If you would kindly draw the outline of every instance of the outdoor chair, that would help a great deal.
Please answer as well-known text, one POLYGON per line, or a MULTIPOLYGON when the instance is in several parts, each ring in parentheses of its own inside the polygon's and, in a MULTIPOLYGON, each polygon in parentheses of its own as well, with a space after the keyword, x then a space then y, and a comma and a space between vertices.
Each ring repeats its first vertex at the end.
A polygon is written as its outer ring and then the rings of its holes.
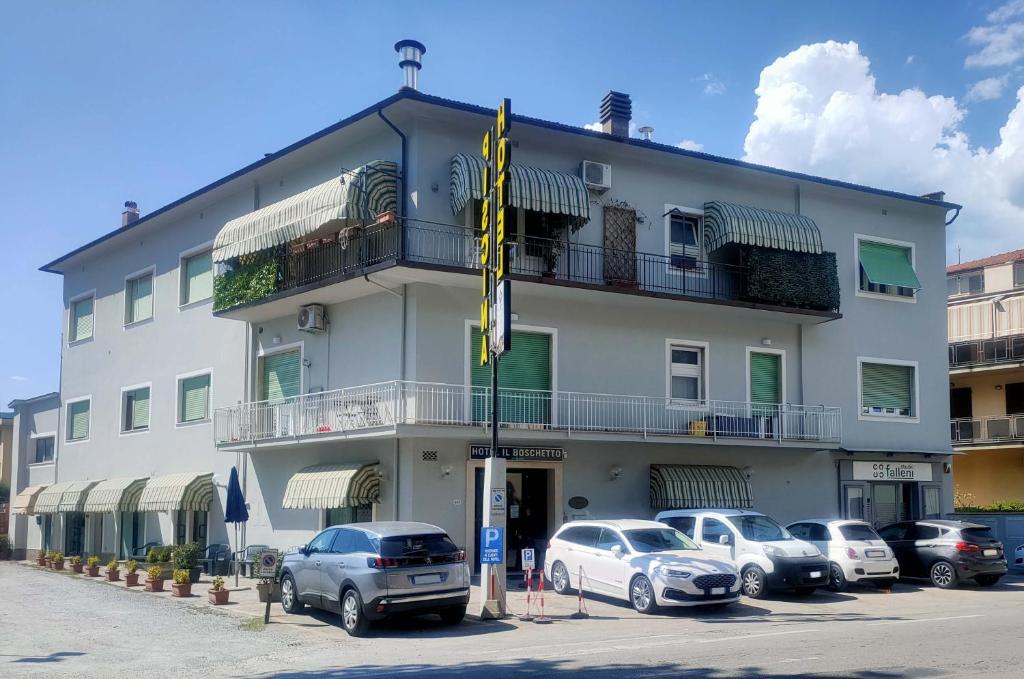
POLYGON ((256 544, 249 545, 243 550, 236 552, 236 566, 240 574, 248 577, 252 577, 253 569, 252 560, 264 550, 269 549, 269 545, 256 544))
POLYGON ((206 558, 199 560, 204 572, 210 575, 228 575, 230 570, 231 554, 229 545, 219 543, 209 544, 206 550, 206 558))
POLYGON ((156 547, 162 547, 161 543, 157 542, 148 542, 132 551, 131 557, 137 560, 145 560, 150 550, 156 547))

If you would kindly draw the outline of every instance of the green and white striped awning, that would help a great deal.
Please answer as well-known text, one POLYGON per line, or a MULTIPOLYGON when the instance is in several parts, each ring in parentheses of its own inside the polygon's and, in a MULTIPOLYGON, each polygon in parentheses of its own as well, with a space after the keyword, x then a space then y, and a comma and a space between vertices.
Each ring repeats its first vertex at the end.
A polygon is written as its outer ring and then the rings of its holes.
POLYGON ((110 512, 135 511, 147 482, 147 478, 120 478, 101 481, 90 490, 84 505, 83 511, 88 513, 95 512, 103 513, 110 512))
MULTIPOLYGON (((511 164, 510 171, 512 181, 510 195, 511 205, 524 209, 571 216, 572 229, 578 229, 590 219, 589 194, 583 181, 576 175, 521 165, 511 164)), ((471 199, 482 199, 484 195, 483 178, 485 162, 481 156, 461 154, 454 155, 451 161, 450 200, 453 214, 460 212, 471 199)))
POLYGON ((65 491, 73 487, 78 482, 70 481, 65 481, 48 486, 39 493, 36 499, 33 513, 38 514, 51 514, 58 513, 62 498, 65 491))
POLYGON ((191 510, 204 511, 208 510, 213 494, 212 473, 195 474, 191 473, 178 473, 150 479, 145 486, 138 501, 138 511, 145 512, 178 511, 191 510))
POLYGON ((820 230, 812 219, 805 216, 717 201, 711 201, 704 204, 704 236, 707 253, 731 243, 818 254, 823 250, 820 230))
POLYGON ((650 501, 653 509, 749 508, 753 506, 751 489, 745 475, 736 467, 701 465, 650 465, 650 501))
POLYGON ((12 499, 11 510, 12 514, 23 515, 32 515, 36 513, 35 508, 38 497, 47 487, 46 485, 27 486, 12 499))
POLYGON ((213 262, 222 262, 232 258, 265 250, 303 238, 319 231, 329 232, 352 226, 364 225, 383 213, 397 209, 398 165, 390 161, 374 161, 361 167, 302 192, 226 223, 217 235, 214 243, 213 262))
POLYGON ((286 509, 326 509, 361 505, 380 502, 378 463, 353 463, 347 464, 318 465, 302 469, 291 477, 287 484, 282 505, 286 509))
POLYGON ((63 513, 83 511, 83 507, 89 492, 99 482, 95 480, 90 481, 71 481, 62 494, 58 507, 58 512, 63 513))

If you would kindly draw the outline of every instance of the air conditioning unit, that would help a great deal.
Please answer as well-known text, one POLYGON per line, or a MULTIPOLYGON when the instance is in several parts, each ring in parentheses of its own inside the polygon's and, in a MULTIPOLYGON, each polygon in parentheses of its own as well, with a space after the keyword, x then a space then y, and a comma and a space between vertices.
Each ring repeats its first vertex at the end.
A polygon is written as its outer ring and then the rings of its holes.
POLYGON ((320 304, 310 304, 301 307, 298 313, 297 320, 297 326, 298 330, 308 332, 321 332, 325 330, 325 313, 324 306, 320 304))
POLYGON ((607 164, 584 160, 581 164, 580 175, 588 189, 603 192, 611 188, 611 166, 607 164))

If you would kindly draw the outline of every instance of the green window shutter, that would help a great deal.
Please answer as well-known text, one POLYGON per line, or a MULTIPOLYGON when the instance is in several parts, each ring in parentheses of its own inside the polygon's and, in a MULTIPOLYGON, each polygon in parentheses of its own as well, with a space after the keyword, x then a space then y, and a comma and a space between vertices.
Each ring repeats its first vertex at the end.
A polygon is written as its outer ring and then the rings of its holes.
POLYGON ((909 248, 869 241, 859 241, 859 259, 865 275, 872 284, 885 285, 907 288, 917 290, 922 287, 911 262, 911 253, 909 248))
POLYGON ((781 403, 781 357, 776 354, 771 354, 752 352, 750 356, 750 398, 752 403, 763 404, 776 404, 781 403))
POLYGON ((185 378, 181 380, 179 411, 179 421, 183 423, 204 420, 209 417, 209 400, 210 374, 185 378))
POLYGON ((130 407, 130 422, 125 424, 131 425, 127 429, 134 430, 148 428, 150 415, 150 389, 147 387, 134 390, 128 393, 127 398, 126 409, 130 407))
POLYGON ((913 398, 914 368, 910 366, 868 363, 862 363, 862 407, 867 408, 873 407, 907 409, 913 412, 913 398))
POLYGON ((211 252, 205 252, 185 259, 184 288, 181 304, 187 304, 207 299, 213 296, 213 269, 211 252))
POLYGON ((72 403, 68 405, 67 417, 68 431, 68 440, 79 440, 89 438, 90 401, 86 400, 72 403))
POLYGON ((94 301, 92 297, 75 302, 72 307, 72 341, 78 341, 92 337, 94 328, 93 311, 93 307, 94 301))
POLYGON ((127 287, 126 318, 126 323, 132 323, 152 318, 152 275, 146 275, 128 281, 127 287))
MULTIPOLYGON (((500 407, 501 422, 549 423, 550 393, 552 388, 551 365, 551 336, 543 333, 512 332, 512 349, 500 358, 499 390, 514 390, 504 395, 500 407), (526 393, 517 390, 525 390, 549 393, 545 394, 526 393)), ((480 366, 481 332, 477 327, 471 330, 471 383, 473 387, 490 387, 491 365, 480 366)), ((474 395, 474 420, 483 421, 489 411, 489 403, 485 403, 486 399, 481 395, 474 395)))
POLYGON ((294 349, 273 354, 263 357, 262 386, 261 400, 276 401, 298 396, 301 389, 301 353, 299 349, 294 349))

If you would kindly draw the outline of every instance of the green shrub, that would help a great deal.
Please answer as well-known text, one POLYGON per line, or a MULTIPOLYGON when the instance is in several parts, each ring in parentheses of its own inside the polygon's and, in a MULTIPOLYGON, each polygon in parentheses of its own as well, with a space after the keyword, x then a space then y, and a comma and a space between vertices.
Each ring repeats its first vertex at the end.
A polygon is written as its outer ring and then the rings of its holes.
POLYGON ((115 559, 111 559, 106 566, 107 570, 117 570, 119 567, 119 562, 115 559))
POLYGON ((278 273, 277 248, 248 256, 235 261, 232 269, 216 276, 214 280, 214 310, 221 310, 262 299, 277 291, 278 273))
POLYGON ((965 505, 956 507, 956 511, 970 513, 972 512, 981 513, 989 512, 994 513, 1024 513, 1024 501, 1006 500, 994 502, 990 504, 981 506, 975 506, 965 505))
POLYGON ((63 553, 59 552, 54 552, 52 557, 54 561, 63 561, 64 557, 63 553))
POLYGON ((10 550, 10 540, 8 534, 0 534, 0 559, 4 559, 8 558, 10 550))
POLYGON ((744 250, 748 270, 747 274, 746 297, 753 302, 824 311, 839 311, 840 293, 835 253, 825 252, 818 254, 796 252, 756 247, 749 247, 744 250))
POLYGON ((74 556, 70 557, 70 563, 73 565, 79 565, 83 562, 81 556, 77 556, 74 556))
POLYGON ((202 548, 196 543, 188 543, 174 547, 171 559, 175 569, 184 569, 186 570, 196 568, 202 555, 202 548))
POLYGON ((172 577, 175 584, 184 584, 190 582, 190 575, 188 570, 182 569, 177 569, 173 571, 172 577))
POLYGON ((91 555, 93 556, 88 557, 87 562, 88 567, 92 568, 98 566, 100 562, 100 558, 95 555, 91 555))
POLYGON ((212 588, 215 592, 224 589, 225 582, 223 577, 219 576, 215 576, 212 580, 212 588))
POLYGON ((152 547, 148 552, 146 558, 147 563, 158 563, 160 560, 161 549, 158 547, 152 547))
POLYGON ((138 568, 138 564, 136 560, 133 559, 126 562, 126 572, 129 574, 135 574, 138 568))
POLYGON ((147 575, 150 580, 161 580, 162 570, 159 566, 151 566, 147 571, 147 575))

